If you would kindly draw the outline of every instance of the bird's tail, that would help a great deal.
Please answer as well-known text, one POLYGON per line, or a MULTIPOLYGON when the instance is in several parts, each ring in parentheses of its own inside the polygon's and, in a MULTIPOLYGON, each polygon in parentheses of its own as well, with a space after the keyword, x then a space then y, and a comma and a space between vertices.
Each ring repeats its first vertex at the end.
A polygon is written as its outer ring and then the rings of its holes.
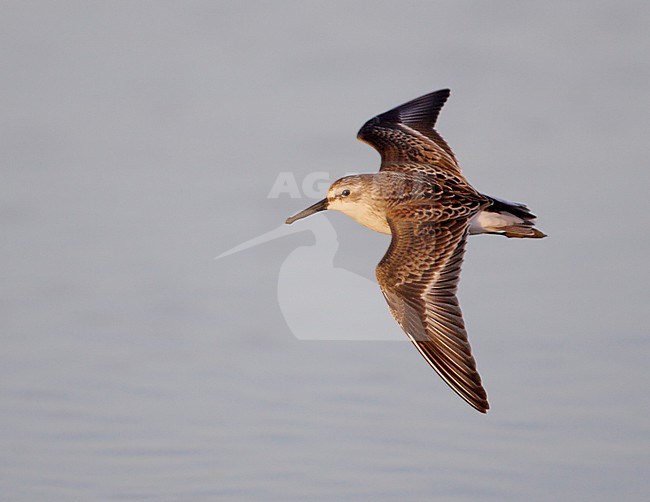
POLYGON ((475 234, 486 233, 503 235, 510 238, 543 238, 547 235, 535 228, 534 228, 536 217, 525 204, 511 202, 488 196, 492 204, 484 209, 474 217, 470 225, 470 233, 475 234))

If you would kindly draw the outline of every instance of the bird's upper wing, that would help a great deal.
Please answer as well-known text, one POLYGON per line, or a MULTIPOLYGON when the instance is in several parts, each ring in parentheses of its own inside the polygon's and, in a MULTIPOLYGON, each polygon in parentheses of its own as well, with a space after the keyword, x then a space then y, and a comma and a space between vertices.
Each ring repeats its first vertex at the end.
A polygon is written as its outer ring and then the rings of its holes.
POLYGON ((434 128, 439 113, 450 93, 449 89, 444 89, 417 98, 368 120, 359 131, 357 137, 375 148, 381 155, 381 170, 412 172, 424 174, 433 174, 440 170, 462 176, 460 168, 453 152, 447 143, 434 128))
POLYGON ((392 235, 391 245, 376 269, 378 281, 394 317, 426 360, 451 388, 479 412, 487 412, 489 405, 471 350, 456 294, 468 230, 468 216, 439 222, 418 222, 389 219, 392 235))

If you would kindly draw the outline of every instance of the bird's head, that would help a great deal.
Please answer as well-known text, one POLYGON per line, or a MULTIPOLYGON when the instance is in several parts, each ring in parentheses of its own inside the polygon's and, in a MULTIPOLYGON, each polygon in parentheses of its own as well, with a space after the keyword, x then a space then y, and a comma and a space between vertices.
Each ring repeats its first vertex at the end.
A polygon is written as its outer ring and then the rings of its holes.
POLYGON ((336 180, 330 187, 325 198, 302 211, 287 219, 285 223, 289 224, 318 212, 325 210, 336 210, 348 214, 352 213, 360 206, 371 204, 371 199, 375 190, 373 190, 373 175, 351 175, 336 180))

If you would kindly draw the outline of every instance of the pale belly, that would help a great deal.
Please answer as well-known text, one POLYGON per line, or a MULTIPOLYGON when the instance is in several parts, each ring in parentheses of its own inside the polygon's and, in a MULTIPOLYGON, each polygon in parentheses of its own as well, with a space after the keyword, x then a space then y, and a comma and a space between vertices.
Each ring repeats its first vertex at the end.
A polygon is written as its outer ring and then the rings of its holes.
MULTIPOLYGON (((469 223, 469 231, 470 235, 493 232, 494 231, 493 226, 497 226, 501 222, 502 218, 495 218, 493 214, 480 212, 472 218, 469 223)), ((370 229, 377 232, 390 235, 391 231, 387 221, 384 217, 376 216, 377 217, 364 218, 360 219, 354 218, 357 222, 370 229)))
MULTIPOLYGON (((505 224, 511 224, 512 217, 509 215, 506 216, 501 214, 481 211, 469 220, 469 231, 470 235, 486 233, 493 233, 505 224)), ((391 231, 385 216, 372 211, 349 211, 344 212, 360 224, 374 231, 385 234, 391 235, 391 231)))
POLYGON ((366 220, 362 221, 356 220, 364 226, 374 231, 381 233, 390 235, 391 231, 387 221, 385 218, 375 218, 377 219, 366 220))
POLYGON ((480 211, 469 221, 469 231, 470 235, 474 235, 486 233, 503 233, 504 229, 511 225, 516 225, 523 222, 523 220, 507 212, 498 212, 480 211))
POLYGON ((372 209, 367 206, 357 205, 349 205, 344 207, 334 209, 342 212, 353 219, 360 224, 374 231, 381 233, 390 235, 391 231, 384 214, 372 209))

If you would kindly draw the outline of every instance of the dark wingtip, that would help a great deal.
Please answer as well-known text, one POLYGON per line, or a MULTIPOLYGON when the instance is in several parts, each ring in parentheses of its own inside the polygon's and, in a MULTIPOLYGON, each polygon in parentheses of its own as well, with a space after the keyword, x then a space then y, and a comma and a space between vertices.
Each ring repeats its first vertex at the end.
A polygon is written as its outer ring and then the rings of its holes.
POLYGON ((485 390, 481 384, 480 386, 480 379, 479 381, 480 387, 475 390, 476 397, 464 396, 459 393, 467 402, 471 406, 479 412, 486 415, 490 407, 487 397, 487 394, 485 390))
POLYGON ((433 129, 440 111, 450 95, 450 89, 447 88, 432 92, 409 101, 382 114, 380 118, 385 119, 389 119, 409 125, 418 125, 427 129, 433 129))
POLYGON ((369 144, 378 150, 383 156, 384 142, 374 134, 376 126, 391 128, 403 124, 416 130, 429 137, 441 147, 454 159, 453 152, 447 143, 435 130, 436 121, 441 110, 451 93, 448 87, 416 98, 376 116, 367 121, 357 133, 357 138, 369 144))
POLYGON ((490 408, 489 404, 486 400, 486 402, 482 403, 479 405, 473 405, 475 409, 479 412, 483 414, 487 414, 490 408))

